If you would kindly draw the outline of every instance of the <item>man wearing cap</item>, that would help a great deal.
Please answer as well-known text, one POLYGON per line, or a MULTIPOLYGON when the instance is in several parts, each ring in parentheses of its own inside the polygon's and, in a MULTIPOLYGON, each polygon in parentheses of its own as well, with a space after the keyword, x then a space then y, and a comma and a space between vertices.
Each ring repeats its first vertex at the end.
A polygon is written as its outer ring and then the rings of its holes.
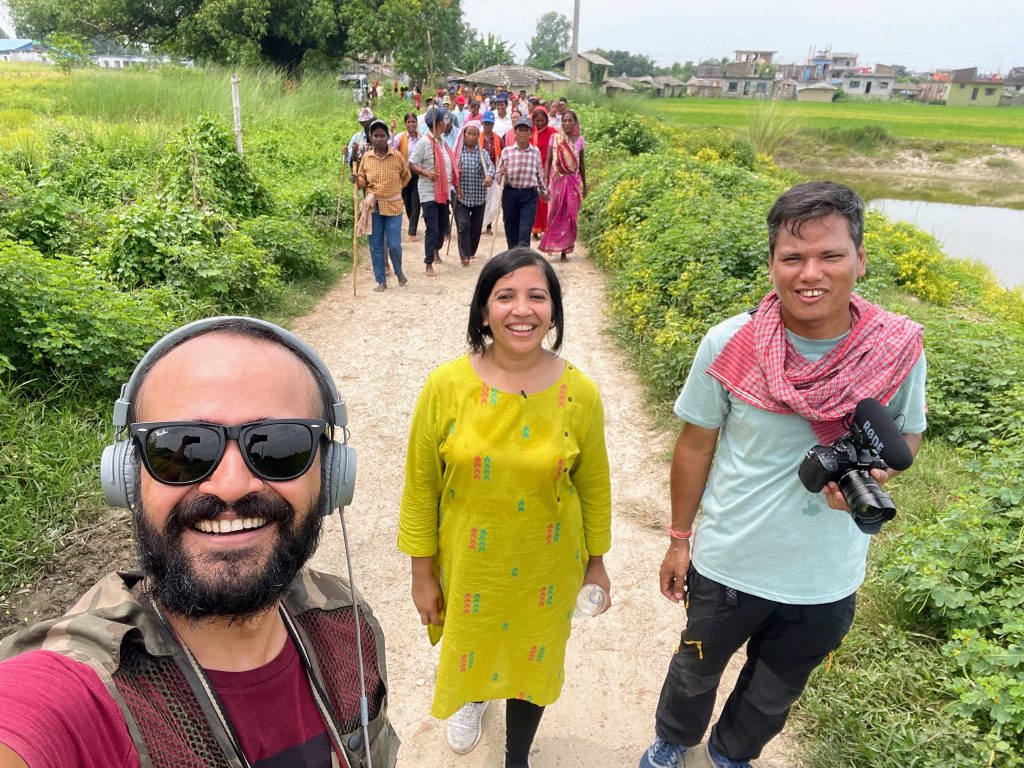
POLYGON ((130 506, 140 568, 112 573, 99 582, 65 615, 25 629, 0 645, 0 768, 179 768, 183 766, 361 766, 394 767, 397 741, 387 719, 383 636, 376 621, 344 579, 304 568, 320 537, 324 516, 351 502, 355 457, 337 438, 346 431, 346 409, 325 365, 311 348, 282 328, 251 318, 211 318, 180 328, 151 348, 114 404, 114 421, 123 437, 105 449, 102 467, 104 491, 111 505, 130 506))
POLYGON ((452 189, 457 183, 457 168, 452 150, 442 138, 446 125, 447 110, 435 107, 426 113, 425 121, 428 131, 410 153, 409 162, 410 170, 418 176, 418 189, 426 231, 424 236, 425 268, 426 275, 431 277, 436 275, 433 265, 440 262, 440 250, 448 230, 452 189))
POLYGON ((548 195, 544 178, 540 152, 537 147, 530 144, 532 121, 526 117, 520 117, 514 125, 516 144, 503 148, 497 173, 498 182, 503 181, 502 208, 507 244, 509 249, 519 246, 529 247, 532 227, 537 207, 538 195, 546 200, 548 195))
POLYGON ((369 144, 366 129, 374 118, 374 114, 369 107, 363 107, 358 111, 357 120, 361 127, 351 138, 345 149, 345 159, 350 167, 350 181, 355 182, 357 167, 364 153, 369 150, 369 144))
POLYGON ((402 268, 401 228, 403 208, 402 189, 411 180, 411 173, 403 155, 389 145, 390 133, 383 120, 373 119, 366 130, 372 150, 364 155, 359 171, 357 185, 366 192, 361 213, 372 215, 372 227, 369 240, 372 267, 376 283, 375 291, 382 292, 387 288, 385 269, 385 237, 387 241, 387 249, 399 286, 405 286, 407 281, 402 268))
POLYGON ((512 130, 513 126, 512 119, 508 111, 508 97, 506 93, 500 93, 495 96, 494 103, 494 131, 499 136, 504 136, 512 130))
POLYGON ((455 129, 457 130, 464 125, 469 113, 466 107, 467 101, 466 97, 461 94, 455 97, 456 109, 451 113, 455 129))

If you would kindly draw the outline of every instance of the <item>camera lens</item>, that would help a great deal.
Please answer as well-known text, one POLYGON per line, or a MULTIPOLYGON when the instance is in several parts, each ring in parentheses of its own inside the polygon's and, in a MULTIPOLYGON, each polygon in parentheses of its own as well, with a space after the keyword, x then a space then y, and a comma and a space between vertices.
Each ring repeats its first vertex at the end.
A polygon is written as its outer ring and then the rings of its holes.
POLYGON ((846 473, 839 481, 839 486, 856 524, 861 531, 871 534, 877 533, 883 523, 893 518, 896 513, 896 507, 891 497, 884 492, 867 471, 855 469, 846 473))

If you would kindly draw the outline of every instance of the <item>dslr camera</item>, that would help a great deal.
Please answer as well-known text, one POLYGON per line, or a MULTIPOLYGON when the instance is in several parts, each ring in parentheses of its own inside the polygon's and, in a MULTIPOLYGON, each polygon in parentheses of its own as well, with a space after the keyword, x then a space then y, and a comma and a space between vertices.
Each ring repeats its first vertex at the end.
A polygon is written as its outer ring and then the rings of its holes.
POLYGON ((892 499, 878 484, 870 474, 871 469, 906 469, 912 464, 913 456, 898 429, 886 410, 877 400, 870 398, 859 402, 855 411, 846 424, 849 434, 838 439, 830 445, 816 445, 807 452, 798 468, 798 475, 805 488, 812 493, 818 493, 830 482, 837 482, 856 525, 865 534, 877 534, 882 524, 896 516, 896 506, 892 499))

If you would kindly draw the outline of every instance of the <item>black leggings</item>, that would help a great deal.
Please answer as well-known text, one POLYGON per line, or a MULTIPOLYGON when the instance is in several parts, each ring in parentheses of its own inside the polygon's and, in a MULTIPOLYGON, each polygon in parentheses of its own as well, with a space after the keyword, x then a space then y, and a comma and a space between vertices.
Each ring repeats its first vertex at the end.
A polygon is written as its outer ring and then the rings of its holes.
POLYGON ((521 699, 507 699, 506 704, 506 749, 505 768, 529 768, 528 755, 545 708, 521 699))

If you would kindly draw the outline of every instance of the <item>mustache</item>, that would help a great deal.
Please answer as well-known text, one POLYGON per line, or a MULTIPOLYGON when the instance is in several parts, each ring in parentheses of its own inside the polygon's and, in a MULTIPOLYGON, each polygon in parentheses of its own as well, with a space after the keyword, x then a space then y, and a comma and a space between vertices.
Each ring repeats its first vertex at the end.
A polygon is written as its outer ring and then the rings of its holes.
POLYGON ((254 493, 230 503, 212 495, 201 495, 180 500, 172 509, 165 526, 167 531, 188 528, 203 520, 211 520, 228 511, 232 511, 237 517, 244 518, 260 517, 270 522, 289 524, 294 517, 294 510, 289 503, 279 496, 267 493, 254 493))

